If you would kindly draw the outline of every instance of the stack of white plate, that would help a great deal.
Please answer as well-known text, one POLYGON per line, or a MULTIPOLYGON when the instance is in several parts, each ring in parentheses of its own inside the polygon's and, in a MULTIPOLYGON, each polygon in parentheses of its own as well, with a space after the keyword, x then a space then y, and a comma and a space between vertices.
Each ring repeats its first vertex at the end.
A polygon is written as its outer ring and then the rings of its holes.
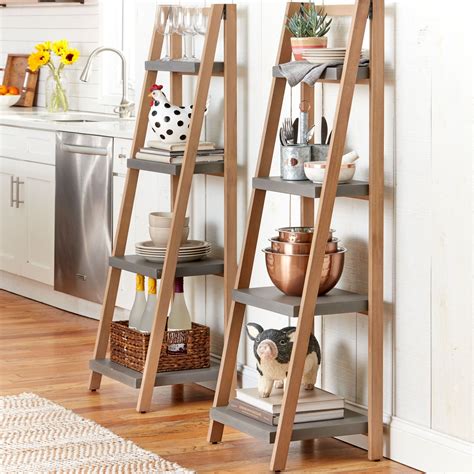
MULTIPOLYGON (((211 251, 211 244, 205 241, 189 240, 187 242, 181 245, 178 255, 178 262, 188 262, 200 259, 208 255, 211 251)), ((148 261, 160 263, 164 262, 166 254, 166 246, 160 247, 155 246, 152 241, 146 241, 142 242, 136 243, 136 254, 143 257, 148 261)))
POLYGON ((345 58, 346 48, 313 48, 303 50, 302 56, 306 60, 311 63, 320 64, 331 62, 343 62, 345 58))

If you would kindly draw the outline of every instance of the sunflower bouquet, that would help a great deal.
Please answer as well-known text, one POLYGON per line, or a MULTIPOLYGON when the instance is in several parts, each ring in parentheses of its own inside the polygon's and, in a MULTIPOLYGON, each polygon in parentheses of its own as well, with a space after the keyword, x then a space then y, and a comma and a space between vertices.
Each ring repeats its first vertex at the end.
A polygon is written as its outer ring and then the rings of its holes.
POLYGON ((54 42, 46 41, 35 46, 35 50, 28 58, 28 63, 30 70, 34 72, 46 65, 50 70, 50 75, 47 80, 46 87, 46 102, 49 112, 55 112, 61 110, 65 112, 68 110, 69 106, 62 73, 65 66, 74 64, 77 60, 80 54, 78 50, 70 47, 67 40, 62 39, 54 42), (53 54, 60 60, 55 61, 53 54))

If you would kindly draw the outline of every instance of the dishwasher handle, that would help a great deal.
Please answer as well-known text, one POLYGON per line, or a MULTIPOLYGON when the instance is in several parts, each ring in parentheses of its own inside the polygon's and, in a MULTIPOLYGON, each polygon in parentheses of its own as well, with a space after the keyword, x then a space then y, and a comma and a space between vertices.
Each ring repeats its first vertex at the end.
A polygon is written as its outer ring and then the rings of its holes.
POLYGON ((73 153, 77 153, 89 155, 93 155, 108 156, 109 152, 107 148, 101 147, 94 147, 78 145, 65 144, 61 144, 61 150, 67 152, 73 153))

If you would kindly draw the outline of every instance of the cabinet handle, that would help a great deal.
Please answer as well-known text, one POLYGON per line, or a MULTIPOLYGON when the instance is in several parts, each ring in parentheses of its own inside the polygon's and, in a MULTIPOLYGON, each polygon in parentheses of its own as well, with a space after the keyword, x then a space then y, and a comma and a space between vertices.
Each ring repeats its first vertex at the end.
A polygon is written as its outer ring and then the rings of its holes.
POLYGON ((16 183, 16 208, 20 208, 20 204, 24 204, 24 201, 19 199, 20 197, 20 184, 24 184, 24 182, 19 180, 21 179, 18 177, 17 176, 16 183))
POLYGON ((126 154, 120 153, 118 156, 119 159, 125 159, 127 158, 126 154))
POLYGON ((10 207, 14 207, 15 200, 14 197, 14 191, 13 186, 15 182, 13 175, 11 175, 10 178, 10 207))

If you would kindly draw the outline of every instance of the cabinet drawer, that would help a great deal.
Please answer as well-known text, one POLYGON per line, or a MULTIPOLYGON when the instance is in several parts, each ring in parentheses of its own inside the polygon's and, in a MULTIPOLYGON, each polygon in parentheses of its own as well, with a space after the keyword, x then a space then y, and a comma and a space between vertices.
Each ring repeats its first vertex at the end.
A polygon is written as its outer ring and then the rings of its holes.
POLYGON ((130 156, 131 148, 132 144, 132 140, 119 138, 114 138, 113 155, 113 172, 120 174, 126 174, 127 170, 127 165, 126 161, 130 156))
POLYGON ((54 165, 55 163, 55 133, 50 131, 38 130, 4 126, 0 126, 0 134, 2 138, 0 141, 0 155, 2 156, 40 163, 54 165))

